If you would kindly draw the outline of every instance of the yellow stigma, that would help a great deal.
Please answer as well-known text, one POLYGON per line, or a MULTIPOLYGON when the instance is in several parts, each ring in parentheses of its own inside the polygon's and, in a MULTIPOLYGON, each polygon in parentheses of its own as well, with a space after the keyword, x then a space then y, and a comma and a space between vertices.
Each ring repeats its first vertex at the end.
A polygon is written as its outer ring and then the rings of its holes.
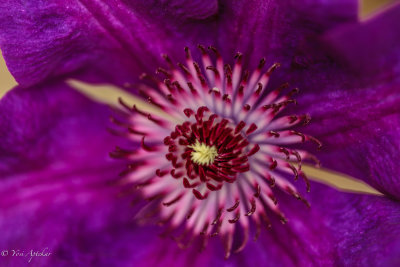
POLYGON ((208 165, 213 163, 216 156, 218 155, 217 150, 215 146, 209 146, 205 144, 201 143, 197 140, 196 141, 195 145, 187 146, 193 149, 192 153, 191 154, 191 160, 195 163, 201 165, 208 165))

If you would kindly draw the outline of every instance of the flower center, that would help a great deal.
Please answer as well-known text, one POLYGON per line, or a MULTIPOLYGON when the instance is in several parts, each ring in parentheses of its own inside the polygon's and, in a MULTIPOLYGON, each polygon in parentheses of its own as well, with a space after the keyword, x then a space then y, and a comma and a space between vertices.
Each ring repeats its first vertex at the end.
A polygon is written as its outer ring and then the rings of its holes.
POLYGON ((205 106, 200 106, 196 112, 188 108, 184 110, 185 115, 189 120, 175 126, 175 130, 168 136, 164 140, 164 144, 169 148, 165 158, 171 162, 172 168, 171 173, 172 177, 178 179, 182 178, 184 188, 193 188, 192 191, 195 197, 200 200, 206 199, 211 191, 219 191, 225 183, 234 183, 240 173, 244 173, 249 171, 248 157, 256 153, 260 149, 257 144, 251 146, 246 137, 258 128, 253 124, 247 127, 243 121, 239 123, 236 127, 233 127, 234 123, 225 118, 221 118, 216 114, 212 112, 205 106), (203 184, 202 192, 201 194, 200 189, 203 184))
POLYGON ((193 145, 187 147, 194 149, 191 153, 191 160, 195 163, 201 165, 209 165, 213 163, 216 156, 218 155, 217 150, 215 146, 210 146, 203 143, 201 143, 197 140, 196 139, 196 143, 193 145))
POLYGON ((302 162, 306 160, 319 161, 307 151, 298 148, 299 144, 310 141, 322 146, 315 138, 297 131, 294 127, 308 124, 310 119, 309 115, 280 115, 281 111, 287 106, 296 102, 292 97, 298 90, 294 89, 285 94, 281 93, 290 85, 286 84, 271 90, 266 88, 272 73, 280 64, 274 64, 264 72, 265 59, 260 60, 258 67, 252 72, 242 70, 242 56, 239 52, 235 57, 236 61, 233 67, 224 63, 218 51, 210 46, 211 55, 203 46, 200 46, 202 65, 193 60, 188 48, 185 48, 186 56, 186 64, 174 64, 168 56, 164 56, 171 70, 160 68, 156 71, 165 76, 162 80, 144 75, 154 84, 154 88, 144 85, 143 93, 149 102, 167 113, 169 118, 161 118, 129 106, 120 100, 128 112, 113 121, 119 126, 128 127, 128 133, 124 134, 134 142, 141 144, 141 149, 132 151, 118 148, 112 155, 133 160, 124 174, 128 182, 134 184, 141 192, 145 199, 154 200, 148 207, 149 212, 142 212, 141 217, 145 220, 155 214, 159 215, 162 223, 167 223, 170 229, 180 232, 174 239, 183 247, 190 245, 194 238, 202 237, 204 247, 209 237, 219 235, 223 237, 227 258, 233 249, 237 252, 243 249, 252 230, 257 238, 262 225, 272 226, 268 217, 271 213, 284 223, 287 219, 277 204, 275 190, 282 190, 309 205, 290 180, 302 177, 308 190, 310 185, 301 168, 302 162), (235 236, 243 236, 241 242, 234 242, 235 236), (240 244, 236 248, 232 248, 233 244, 240 244))

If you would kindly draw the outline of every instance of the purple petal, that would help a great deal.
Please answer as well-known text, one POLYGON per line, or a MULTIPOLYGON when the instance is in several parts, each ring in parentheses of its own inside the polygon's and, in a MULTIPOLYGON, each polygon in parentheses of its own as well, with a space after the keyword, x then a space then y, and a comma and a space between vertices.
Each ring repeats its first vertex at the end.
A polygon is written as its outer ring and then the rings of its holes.
MULTIPOLYGON (((33 88, 38 92, 31 92, 27 89, 16 88, 0 100, 0 112, 8 116, 2 116, 0 123, 0 159, 0 170, 1 176, 12 175, 29 170, 39 169, 52 164, 57 167, 59 163, 65 161, 83 166, 96 166, 98 160, 109 161, 108 152, 114 148, 117 142, 104 142, 104 140, 117 140, 106 132, 109 111, 107 107, 96 104, 66 86, 62 84, 49 84, 45 86, 37 86, 33 88), (50 88, 53 92, 46 91, 50 88)), ((63 164, 58 167, 68 167, 63 164)))
POLYGON ((160 62, 160 53, 173 42, 169 36, 168 29, 164 29, 162 25, 167 16, 176 19, 188 19, 201 20, 215 14, 217 10, 217 4, 216 0, 204 1, 193 1, 186 3, 179 1, 170 1, 165 4, 158 4, 154 2, 142 3, 135 1, 128 3, 121 1, 78 1, 74 0, 57 2, 40 1, 33 3, 29 1, 14 1, 8 0, 0 4, 1 15, 0 20, 0 43, 9 68, 19 83, 25 86, 31 85, 49 77, 63 75, 90 65, 91 72, 97 75, 116 80, 122 83, 131 81, 144 71, 153 70, 159 63, 147 69, 148 62, 160 62), (164 40, 168 40, 167 44, 163 45, 164 40))
POLYGON ((397 26, 400 22, 400 5, 397 5, 384 12, 358 25, 336 29, 326 34, 324 40, 326 44, 334 54, 338 60, 341 60, 343 64, 350 67, 362 77, 359 77, 369 83, 374 83, 379 79, 383 80, 392 79, 398 77, 400 72, 400 36, 398 33, 397 26))
POLYGON ((399 140, 400 126, 400 86, 398 82, 393 82, 375 87, 355 89, 350 86, 349 90, 337 90, 330 92, 325 91, 318 94, 310 94, 301 96, 299 109, 312 115, 312 121, 305 131, 323 142, 323 149, 315 154, 322 162, 323 167, 342 172, 365 181, 382 192, 400 198, 399 173, 399 163, 400 157, 398 151, 400 144, 399 140))
MULTIPOLYGON (((159 237, 160 227, 136 226, 129 221, 118 220, 113 217, 122 218, 123 207, 129 215, 129 207, 122 202, 111 201, 115 205, 119 205, 118 210, 113 213, 108 210, 111 205, 101 201, 98 205, 92 202, 89 206, 79 204, 69 204, 77 208, 81 205, 84 209, 104 206, 103 214, 114 215, 106 217, 107 225, 100 224, 93 227, 91 218, 81 218, 75 221, 64 215, 50 209, 47 218, 47 224, 58 219, 69 219, 68 229, 59 230, 69 232, 53 250, 53 257, 43 258, 49 266, 86 266, 95 264, 101 266, 164 266, 170 264, 174 266, 247 266, 255 265, 260 266, 297 266, 300 261, 304 266, 363 265, 370 263, 374 265, 393 266, 398 259, 394 256, 400 251, 399 228, 399 203, 381 197, 356 195, 337 192, 324 186, 312 183, 311 209, 306 208, 304 204, 290 197, 282 196, 281 205, 290 221, 284 226, 271 215, 273 225, 270 230, 263 229, 259 240, 255 243, 251 240, 241 253, 232 255, 227 261, 223 259, 223 247, 218 238, 211 238, 208 247, 200 254, 195 247, 180 249, 172 239, 159 237)), ((35 222, 33 226, 38 227, 46 221, 35 222)), ((33 245, 43 245, 36 240, 33 245)))
POLYGON ((297 98, 299 105, 291 110, 297 114, 309 113, 313 119, 308 129, 308 133, 321 140, 324 145, 322 151, 316 154, 322 161, 324 167, 339 171, 348 174, 365 181, 384 193, 398 198, 400 194, 400 189, 398 185, 398 174, 400 170, 397 163, 400 158, 397 152, 400 145, 398 141, 399 125, 399 82, 397 73, 400 60, 398 55, 400 42, 395 26, 396 15, 400 9, 396 7, 363 24, 349 27, 343 27, 328 34, 332 46, 336 51, 336 56, 329 61, 322 60, 313 66, 295 70, 290 73, 290 81, 300 88, 300 93, 297 98), (379 36, 368 41, 372 30, 376 31, 379 36), (346 58, 350 60, 340 65, 336 62, 346 58), (367 69, 380 66, 372 73, 367 69))
POLYGON ((232 2, 228 1, 218 4, 216 0, 202 1, 169 1, 165 4, 154 1, 139 2, 113 1, 81 1, 53 2, 41 1, 37 2, 8 0, 0 4, 0 43, 9 68, 21 85, 28 86, 50 77, 59 76, 84 69, 92 75, 121 85, 127 82, 134 82, 140 73, 154 70, 160 63, 160 53, 168 53, 176 56, 180 61, 183 57, 182 48, 187 45, 194 47, 198 43, 215 45, 221 50, 226 58, 232 58, 236 50, 253 55, 250 61, 254 66, 262 56, 268 56, 270 61, 280 60, 284 61, 291 60, 309 38, 343 22, 355 21, 357 16, 357 0, 343 0, 332 3, 318 0, 298 1, 290 3, 253 1, 232 2))
MULTIPOLYGON (((49 84, 31 89, 16 88, 8 93, 0 102, 0 112, 8 116, 2 116, 0 123, 0 149, 1 205, 0 225, 2 236, 0 243, 0 248, 11 250, 24 250, 27 254, 31 249, 41 250, 47 247, 53 251, 66 239, 76 231, 95 231, 112 221, 124 220, 131 215, 129 207, 125 212, 119 212, 116 206, 125 210, 121 199, 116 198, 121 188, 111 186, 110 182, 116 178, 122 167, 120 162, 111 161, 108 153, 117 142, 115 138, 106 132, 109 111, 107 107, 96 104, 62 84, 49 84)), ((7 265, 21 266, 27 263, 27 258, 10 257, 0 259, 7 265)), ((51 257, 41 257, 38 261, 45 263, 51 261, 51 257)))
POLYGON ((296 266, 300 262, 307 266, 394 266, 398 261, 397 256, 400 250, 400 240, 398 236, 400 230, 398 226, 400 221, 399 202, 389 200, 383 197, 342 193, 323 185, 311 183, 311 192, 308 196, 312 208, 307 209, 301 201, 294 202, 287 198, 280 202, 289 219, 288 226, 279 227, 272 235, 271 239, 261 239, 265 246, 275 243, 282 251, 275 256, 277 261, 280 259, 288 265, 296 266))
POLYGON ((352 194, 339 192, 323 185, 311 183, 311 192, 306 197, 310 200, 311 208, 307 208, 302 202, 294 199, 290 196, 284 195, 278 195, 281 200, 279 204, 288 219, 288 223, 283 225, 271 215, 272 227, 269 231, 264 229, 260 238, 257 242, 249 242, 248 246, 241 253, 232 257, 236 266, 298 266, 300 262, 302 266, 395 266, 399 259, 396 255, 400 252, 399 225, 400 220, 399 203, 382 197, 352 194))
POLYGON ((291 61, 296 61, 300 60, 304 53, 308 54, 313 57, 314 50, 309 48, 310 43, 313 43, 316 36, 329 29, 339 25, 357 21, 358 3, 357 1, 346 0, 333 2, 316 0, 306 1, 258 1, 243 1, 237 2, 233 5, 229 5, 227 0, 222 6, 221 19, 221 23, 218 34, 218 45, 226 51, 225 56, 228 58, 237 51, 244 53, 246 57, 250 57, 251 66, 256 66, 262 57, 267 57, 267 62, 274 62, 278 61, 284 65, 290 65, 291 61))

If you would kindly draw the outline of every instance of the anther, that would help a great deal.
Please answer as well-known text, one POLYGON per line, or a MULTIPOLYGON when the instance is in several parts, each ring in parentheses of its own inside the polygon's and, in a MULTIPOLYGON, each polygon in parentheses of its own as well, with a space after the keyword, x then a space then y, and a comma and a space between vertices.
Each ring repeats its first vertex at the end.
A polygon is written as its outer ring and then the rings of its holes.
POLYGON ((264 66, 266 62, 266 59, 264 58, 262 58, 259 63, 257 67, 257 69, 261 70, 264 66))
POLYGON ((141 147, 145 150, 149 152, 155 151, 157 149, 154 147, 150 147, 145 144, 144 139, 145 141, 145 136, 143 136, 141 140, 141 147))
POLYGON ((248 216, 251 216, 256 210, 256 202, 254 198, 249 202, 251 203, 251 207, 250 211, 249 211, 244 215, 248 216))
POLYGON ((197 199, 202 200, 206 199, 208 197, 208 193, 204 194, 204 195, 199 192, 198 190, 194 189, 192 191, 194 195, 197 199))
POLYGON ((239 200, 236 200, 235 204, 231 207, 227 209, 228 212, 232 212, 233 211, 239 206, 240 202, 239 200))
POLYGON ((239 64, 241 61, 242 57, 242 53, 238 52, 237 52, 234 57, 238 62, 239 64))
POLYGON ((203 55, 207 54, 207 52, 204 46, 199 44, 198 43, 197 47, 201 52, 203 55))
POLYGON ((236 216, 232 219, 228 220, 228 222, 232 224, 237 222, 240 218, 240 212, 237 212, 236 216))
POLYGON ((267 70, 266 74, 269 75, 279 67, 281 66, 280 63, 275 63, 267 70))

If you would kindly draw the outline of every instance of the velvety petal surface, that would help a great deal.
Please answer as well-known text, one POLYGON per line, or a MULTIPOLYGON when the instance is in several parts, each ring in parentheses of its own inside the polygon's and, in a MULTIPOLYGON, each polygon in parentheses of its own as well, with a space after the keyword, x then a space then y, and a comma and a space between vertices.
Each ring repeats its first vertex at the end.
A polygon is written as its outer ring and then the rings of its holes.
POLYGON ((305 61, 304 57, 314 58, 314 50, 308 47, 313 44, 317 36, 329 29, 357 21, 358 7, 358 2, 345 0, 332 2, 316 0, 307 0, 303 1, 239 1, 232 5, 230 1, 221 2, 220 25, 216 39, 219 47, 223 50, 225 58, 229 59, 237 51, 243 52, 249 66, 256 67, 261 57, 266 57, 268 63, 279 62, 287 69, 292 63, 297 65, 301 61, 305 61))
POLYGON ((93 0, 43 1, 21 1, 7 0, 0 3, 0 45, 9 68, 20 84, 24 86, 32 85, 49 77, 61 76, 74 72, 89 71, 94 80, 101 80, 122 85, 127 82, 134 82, 142 71, 151 72, 160 65, 160 53, 167 53, 179 60, 183 59, 182 47, 187 46, 194 48, 198 43, 206 45, 213 45, 220 49, 226 59, 233 58, 234 53, 239 50, 250 55, 251 65, 255 65, 262 56, 268 56, 268 62, 279 61, 286 62, 303 60, 297 55, 313 37, 336 25, 357 20, 357 0, 342 0, 332 3, 320 0, 284 1, 220 1, 213 0, 203 1, 104 1, 93 0))
POLYGON ((398 4, 357 25, 353 25, 350 27, 340 27, 329 32, 324 37, 324 41, 326 45, 331 51, 334 56, 344 65, 351 67, 351 70, 360 75, 360 79, 364 80, 369 83, 374 83, 378 80, 391 80, 399 76, 400 70, 400 37, 396 26, 400 24, 400 5, 398 4))
POLYGON ((310 113, 313 119, 307 131, 311 134, 321 140, 324 145, 323 150, 316 154, 321 160, 324 167, 342 172, 363 180, 370 184, 379 190, 396 198, 400 198, 399 175, 399 162, 400 104, 400 81, 397 74, 400 63, 400 41, 395 26, 400 14, 400 5, 372 19, 362 23, 356 27, 347 28, 347 31, 335 31, 326 35, 332 40, 330 53, 336 62, 331 66, 337 66, 329 71, 323 70, 309 73, 308 80, 298 79, 301 91, 297 98, 299 105, 292 111, 298 113, 310 113))
POLYGON ((289 219, 288 224, 277 228, 270 239, 264 237, 261 241, 263 248, 276 244, 281 250, 276 259, 277 263, 271 263, 272 266, 286 265, 325 266, 395 266, 399 263, 399 259, 392 255, 397 255, 400 250, 400 239, 397 234, 400 230, 397 226, 400 219, 399 208, 399 202, 389 200, 383 197, 360 195, 339 192, 334 189, 315 183, 311 183, 311 193, 305 193, 311 204, 311 208, 307 209, 304 204, 299 201, 295 201, 290 197, 279 196, 281 206, 289 219), (284 240, 290 240, 287 244, 284 240))
POLYGON ((0 111, 3 115, 0 122, 0 171, 1 179, 6 179, 5 177, 32 170, 39 170, 46 167, 68 167, 69 163, 74 166, 96 166, 101 158, 105 162, 110 161, 107 153, 114 148, 117 139, 106 131, 106 127, 110 111, 107 106, 96 104, 65 85, 61 83, 50 83, 33 88, 38 92, 31 92, 27 89, 17 87, 0 100, 0 111), (110 140, 106 144, 104 140, 110 140))
POLYGON ((400 250, 400 238, 398 238, 400 215, 398 211, 399 203, 382 197, 343 193, 317 183, 311 183, 311 193, 304 193, 310 202, 312 208, 307 208, 301 201, 295 200, 290 196, 277 193, 279 204, 288 219, 288 223, 284 225, 272 217, 272 228, 263 233, 257 242, 250 242, 243 252, 243 254, 235 255, 236 266, 266 265, 272 266, 395 266, 399 263, 399 259, 392 255, 397 255, 400 250))
MULTIPOLYGON (((2 196, 0 202, 0 226, 2 234, 0 244, 1 250, 8 250, 9 255, 0 258, 0 265, 11 266, 19 266, 28 265, 28 257, 11 256, 19 250, 29 254, 31 250, 40 251, 46 248, 51 252, 71 236, 80 231, 94 232, 113 221, 117 221, 131 216, 131 209, 125 209, 121 200, 117 196, 121 189, 110 185, 116 178, 122 167, 122 163, 111 160, 107 153, 117 144, 117 139, 106 131, 109 113, 109 108, 95 103, 62 84, 49 84, 32 89, 15 88, 0 100, 0 113, 3 114, 0 123, 0 191, 2 196)), ((39 257, 32 260, 33 266, 40 266, 51 261, 51 257, 39 257)))
MULTIPOLYGON (((99 217, 105 224, 92 224, 93 217, 72 220, 66 214, 62 216, 57 212, 50 210, 45 220, 37 221, 30 219, 31 226, 41 228, 41 224, 63 224, 57 220, 68 219, 69 225, 57 228, 59 232, 69 233, 61 239, 53 238, 53 243, 43 238, 30 243, 31 246, 47 246, 52 243, 52 257, 32 259, 46 266, 86 266, 90 265, 103 266, 163 266, 167 265, 180 266, 247 266, 255 265, 268 266, 340 266, 356 265, 367 266, 396 266, 400 260, 392 255, 400 253, 399 227, 400 217, 399 204, 382 197, 354 195, 339 192, 321 185, 313 183, 310 198, 312 205, 311 209, 306 208, 304 204, 290 197, 280 196, 280 204, 290 221, 284 226, 271 215, 272 229, 262 229, 262 233, 257 243, 251 240, 241 253, 232 255, 228 260, 224 260, 223 245, 218 238, 212 238, 204 252, 199 253, 195 247, 180 249, 172 239, 159 237, 162 229, 156 226, 136 226, 131 220, 121 219, 127 215, 122 210, 128 211, 133 208, 128 206, 122 201, 110 201, 118 206, 118 212, 105 202, 101 201, 97 205, 104 205, 100 212, 105 217, 99 217)), ((73 207, 90 208, 80 202, 73 207)), ((18 239, 14 244, 18 246, 23 239, 18 239)), ((90 207, 97 204, 91 202, 90 207)), ((23 263, 24 259, 16 259, 23 263)))
POLYGON ((323 167, 342 172, 365 181, 379 190, 396 198, 400 198, 399 173, 399 163, 400 157, 398 151, 400 145, 399 141, 400 127, 400 83, 394 83, 370 88, 366 88, 357 90, 339 91, 321 94, 317 97, 301 98, 301 104, 304 110, 312 114, 312 122, 306 131, 323 142, 323 148, 316 154, 322 163, 323 167))

